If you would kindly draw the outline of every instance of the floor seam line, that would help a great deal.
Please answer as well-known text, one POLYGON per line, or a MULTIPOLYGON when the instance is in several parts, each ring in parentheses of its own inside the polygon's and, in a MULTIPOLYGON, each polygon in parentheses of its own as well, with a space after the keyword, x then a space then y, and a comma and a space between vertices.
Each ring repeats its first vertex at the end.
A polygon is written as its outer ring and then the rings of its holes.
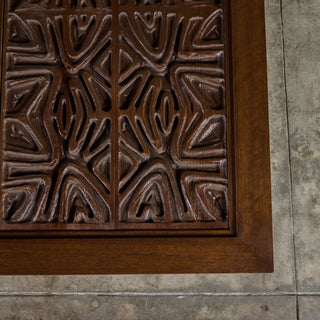
POLYGON ((272 297, 289 296, 293 297, 302 296, 320 296, 320 292, 302 292, 298 293, 294 292, 272 292, 268 293, 258 292, 247 292, 227 293, 219 292, 215 293, 205 292, 196 293, 178 292, 161 293, 143 292, 103 292, 17 292, 1 292, 0 297, 35 297, 74 296, 102 296, 119 297, 124 296, 141 297, 145 296, 152 297, 150 296, 159 297, 172 296, 181 297, 204 296, 242 296, 246 297, 255 296, 268 296, 272 297))
POLYGON ((287 78, 286 58, 285 43, 284 21, 283 16, 283 0, 280 0, 280 16, 281 26, 282 48, 283 72, 284 84, 285 98, 286 122, 287 136, 288 146, 289 168, 289 178, 290 200, 290 207, 292 223, 292 233, 293 249, 294 271, 295 286, 296 296, 296 319, 299 320, 299 301, 298 296, 297 265, 296 253, 295 230, 294 212, 293 203, 293 187, 292 164, 292 158, 290 139, 290 134, 289 111, 288 101, 287 78))

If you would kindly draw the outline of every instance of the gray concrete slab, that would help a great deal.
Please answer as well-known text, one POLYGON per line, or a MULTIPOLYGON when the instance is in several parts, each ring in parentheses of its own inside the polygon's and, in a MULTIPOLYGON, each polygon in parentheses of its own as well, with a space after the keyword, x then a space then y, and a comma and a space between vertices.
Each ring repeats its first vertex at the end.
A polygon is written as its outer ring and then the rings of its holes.
POLYGON ((111 292, 221 292, 294 292, 295 286, 291 215, 288 144, 284 78, 283 73, 283 61, 282 38, 280 7, 280 0, 266 0, 266 14, 268 57, 269 99, 271 147, 274 236, 275 273, 271 274, 264 274, 196 275, 161 275, 95 276, 78 276, 22 277, 6 276, 0 277, 0 292, 86 292, 90 291, 111 292))
POLYGON ((304 320, 312 320, 319 319, 320 315, 320 296, 300 296, 299 298, 298 296, 299 314, 299 319, 304 320))
POLYGON ((291 0, 283 0, 283 10, 286 70, 288 101, 292 176, 293 212, 294 217, 297 270, 297 282, 299 291, 320 291, 320 245, 320 199, 319 195, 320 185, 320 89, 320 0, 301 1, 291 0))
POLYGON ((206 320, 212 319, 217 320, 244 320, 292 320, 296 319, 295 314, 295 297, 289 297, 205 297, 201 296, 185 297, 181 296, 177 297, 72 297, 12 297, 0 298, 0 320, 15 320, 19 319, 38 320, 42 319, 51 320, 85 320, 89 319, 102 320, 206 320))

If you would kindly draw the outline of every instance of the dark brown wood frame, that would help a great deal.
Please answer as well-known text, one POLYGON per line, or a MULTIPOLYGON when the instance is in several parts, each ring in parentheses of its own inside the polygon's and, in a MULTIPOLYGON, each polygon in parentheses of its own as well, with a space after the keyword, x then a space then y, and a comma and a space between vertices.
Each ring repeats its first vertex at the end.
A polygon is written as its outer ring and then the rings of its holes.
MULTIPOLYGON (((273 272, 273 262, 270 169, 269 129, 268 117, 264 9, 264 0, 229 0, 228 27, 229 46, 227 54, 228 65, 227 74, 229 74, 227 86, 231 114, 229 118, 234 132, 229 136, 233 149, 231 153, 233 174, 230 179, 234 188, 234 207, 237 219, 233 221, 232 233, 227 235, 216 230, 212 235, 208 230, 180 231, 121 231, 116 233, 101 231, 0 231, 0 274, 102 274, 155 273, 211 273, 234 272, 273 272)), ((0 12, 3 12, 3 1, 0 2, 0 12)), ((0 38, 2 45, 2 32, 0 38)))

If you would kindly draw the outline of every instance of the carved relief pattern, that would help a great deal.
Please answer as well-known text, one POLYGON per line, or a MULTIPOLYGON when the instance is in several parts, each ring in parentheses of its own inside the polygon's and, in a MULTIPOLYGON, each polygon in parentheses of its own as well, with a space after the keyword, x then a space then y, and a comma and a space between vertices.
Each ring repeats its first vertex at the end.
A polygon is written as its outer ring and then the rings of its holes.
MULTIPOLYGON (((34 222, 101 223, 109 221, 110 215, 109 201, 110 193, 111 112, 111 70, 110 66, 112 34, 111 35, 112 15, 106 10, 94 14, 76 11, 71 16, 67 10, 35 11, 37 7, 53 9, 62 5, 64 1, 24 1, 10 1, 10 10, 8 15, 5 93, 4 103, 5 109, 4 127, 5 133, 3 159, 3 211, 4 219, 10 222, 34 222)), ((93 1, 68 1, 69 5, 92 6, 93 1)))
POLYGON ((157 1, 143 1, 150 6, 141 6, 135 11, 123 9, 119 16, 120 33, 120 79, 119 107, 122 113, 119 119, 120 137, 120 155, 119 159, 120 175, 120 219, 124 222, 180 222, 225 220, 227 215, 226 136, 224 68, 224 49, 222 29, 223 12, 220 6, 207 4, 202 6, 182 3, 174 6, 174 10, 169 6, 156 7, 157 1))
POLYGON ((4 65, 3 106, 2 198, 3 218, 7 223, 27 223, 108 224, 114 219, 121 223, 146 222, 202 222, 227 221, 229 208, 228 197, 224 54, 223 1, 157 0, 15 0, 9 0, 7 6, 4 65), (116 31, 112 30, 115 20, 118 27, 116 31), (116 6, 117 16, 112 12, 116 6))

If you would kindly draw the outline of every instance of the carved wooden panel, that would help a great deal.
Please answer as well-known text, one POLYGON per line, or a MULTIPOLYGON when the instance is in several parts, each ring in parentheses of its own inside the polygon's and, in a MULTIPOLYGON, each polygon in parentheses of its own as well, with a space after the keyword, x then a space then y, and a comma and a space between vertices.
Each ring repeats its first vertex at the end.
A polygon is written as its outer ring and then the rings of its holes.
POLYGON ((185 0, 6 0, 5 4, 4 25, 2 104, 2 170, 1 229, 91 229, 176 229, 230 229, 230 196, 228 174, 228 116, 225 79, 225 54, 226 28, 224 16, 225 5, 222 0, 189 1, 185 0))
POLYGON ((273 272, 270 170, 264 16, 264 0, 1 0, 0 5, 1 80, 0 191, 0 274, 92 274, 252 272, 273 272))

